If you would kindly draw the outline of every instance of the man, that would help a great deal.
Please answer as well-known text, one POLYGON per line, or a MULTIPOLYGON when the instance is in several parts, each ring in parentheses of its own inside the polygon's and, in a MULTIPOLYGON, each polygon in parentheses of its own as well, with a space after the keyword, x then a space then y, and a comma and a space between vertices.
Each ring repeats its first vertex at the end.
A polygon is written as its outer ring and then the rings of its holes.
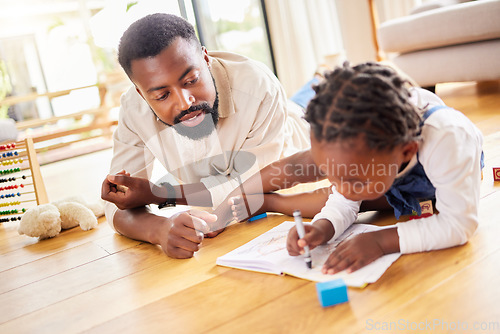
POLYGON ((211 230, 207 225, 222 227, 231 219, 230 209, 217 217, 205 212, 194 211, 167 218, 153 214, 147 204, 157 204, 161 207, 182 204, 216 207, 223 203, 226 196, 246 179, 269 163, 309 147, 308 124, 302 119, 303 111, 299 106, 287 100, 283 89, 274 75, 263 65, 242 56, 225 52, 208 52, 199 42, 191 25, 183 19, 170 14, 153 14, 137 21, 124 33, 119 46, 119 62, 135 86, 122 96, 119 124, 114 136, 114 155, 111 166, 111 173, 103 183, 102 198, 111 202, 106 204, 106 217, 116 231, 128 237, 160 245, 165 253, 175 258, 189 258, 197 251, 205 233, 211 230), (155 158, 171 173, 160 186, 149 181, 155 158))

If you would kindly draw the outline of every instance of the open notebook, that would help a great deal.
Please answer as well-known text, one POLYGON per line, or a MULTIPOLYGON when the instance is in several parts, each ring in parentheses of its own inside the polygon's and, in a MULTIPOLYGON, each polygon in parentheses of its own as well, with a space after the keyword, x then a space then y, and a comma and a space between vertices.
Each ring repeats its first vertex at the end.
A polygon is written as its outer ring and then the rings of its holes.
POLYGON ((352 273, 341 272, 334 275, 325 275, 321 273, 322 265, 340 242, 356 234, 378 230, 384 227, 362 224, 354 224, 338 238, 324 245, 319 246, 311 251, 313 269, 307 269, 303 256, 291 257, 286 250, 286 241, 289 229, 296 224, 290 221, 286 221, 238 248, 218 258, 216 262, 218 265, 240 269, 281 275, 286 274, 305 279, 319 282, 342 278, 349 287, 363 287, 378 280, 392 263, 399 258, 401 254, 397 253, 383 256, 370 264, 352 273))

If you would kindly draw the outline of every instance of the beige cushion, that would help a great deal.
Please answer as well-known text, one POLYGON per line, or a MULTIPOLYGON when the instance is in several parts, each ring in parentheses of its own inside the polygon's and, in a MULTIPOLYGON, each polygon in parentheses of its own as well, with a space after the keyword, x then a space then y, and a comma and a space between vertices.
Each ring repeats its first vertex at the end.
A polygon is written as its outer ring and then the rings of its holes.
POLYGON ((491 39, 500 38, 500 0, 480 0, 440 8, 384 22, 378 30, 379 43, 382 50, 386 52, 407 52, 412 51, 491 39))
POLYGON ((409 53, 405 54, 401 54, 391 59, 396 66, 413 78, 416 83, 422 87, 431 86, 443 82, 481 81, 500 80, 500 39, 463 44, 409 53))

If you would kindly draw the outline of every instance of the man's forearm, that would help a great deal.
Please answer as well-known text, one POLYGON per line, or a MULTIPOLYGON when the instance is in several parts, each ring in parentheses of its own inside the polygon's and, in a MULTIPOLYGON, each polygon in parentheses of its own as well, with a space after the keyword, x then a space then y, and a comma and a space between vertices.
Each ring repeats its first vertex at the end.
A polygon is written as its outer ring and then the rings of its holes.
MULTIPOLYGON (((289 188, 293 185, 300 183, 314 182, 324 179, 325 177, 316 166, 312 158, 310 150, 297 153, 289 157, 279 160, 268 165, 244 182, 242 186, 245 194, 268 193, 283 189, 289 188)), ((241 192, 241 188, 234 190, 234 193, 241 192)))
POLYGON ((310 151, 303 151, 291 156, 272 163, 253 175, 242 184, 231 192, 221 204, 214 212, 219 218, 221 225, 226 224, 232 220, 231 206, 227 201, 232 197, 243 195, 243 200, 245 201, 245 195, 262 194, 271 193, 278 190, 289 188, 297 183, 314 182, 325 178, 314 163, 310 151))
POLYGON ((210 193, 204 184, 200 182, 201 183, 195 183, 182 185, 178 185, 174 186, 176 199, 176 203, 182 205, 189 205, 209 207, 212 206, 212 201, 210 193))
POLYGON ((113 224, 116 231, 125 236, 133 239, 148 242, 154 244, 159 244, 158 235, 161 235, 161 229, 167 227, 168 219, 154 214, 146 207, 141 207, 139 208, 124 210, 118 210, 115 214, 113 220, 113 224))

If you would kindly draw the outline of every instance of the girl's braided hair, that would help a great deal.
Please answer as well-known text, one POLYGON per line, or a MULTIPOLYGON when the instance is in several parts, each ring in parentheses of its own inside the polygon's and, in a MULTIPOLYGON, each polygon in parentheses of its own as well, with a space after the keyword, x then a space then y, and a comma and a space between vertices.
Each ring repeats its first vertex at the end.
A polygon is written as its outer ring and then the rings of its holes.
POLYGON ((397 146, 419 138, 421 121, 418 108, 409 102, 410 93, 408 89, 409 82, 398 75, 393 69, 375 62, 368 62, 352 67, 346 61, 342 67, 338 67, 333 71, 325 75, 325 80, 315 87, 316 95, 309 103, 306 111, 305 118, 310 124, 312 132, 316 140, 331 142, 346 139, 352 139, 362 135, 370 149, 383 150, 390 150, 397 146))

